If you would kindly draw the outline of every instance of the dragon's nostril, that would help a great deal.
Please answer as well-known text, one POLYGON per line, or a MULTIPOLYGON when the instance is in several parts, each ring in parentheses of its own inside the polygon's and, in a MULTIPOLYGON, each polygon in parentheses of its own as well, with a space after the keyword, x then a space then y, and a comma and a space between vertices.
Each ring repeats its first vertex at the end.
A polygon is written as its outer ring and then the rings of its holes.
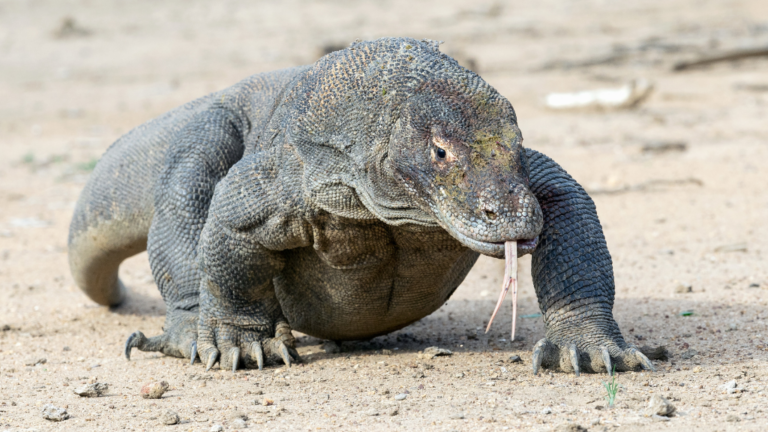
POLYGON ((484 213, 487 219, 491 220, 495 220, 497 218, 497 214, 495 212, 488 210, 484 210, 484 213))

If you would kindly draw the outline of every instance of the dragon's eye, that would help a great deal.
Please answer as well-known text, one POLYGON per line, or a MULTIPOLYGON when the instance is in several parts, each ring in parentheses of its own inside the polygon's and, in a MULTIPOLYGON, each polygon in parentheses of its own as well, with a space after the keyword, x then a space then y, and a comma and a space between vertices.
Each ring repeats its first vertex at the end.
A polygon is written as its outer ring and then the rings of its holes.
POLYGON ((436 152, 437 156, 442 159, 446 157, 446 150, 442 149, 443 148, 438 148, 436 152))

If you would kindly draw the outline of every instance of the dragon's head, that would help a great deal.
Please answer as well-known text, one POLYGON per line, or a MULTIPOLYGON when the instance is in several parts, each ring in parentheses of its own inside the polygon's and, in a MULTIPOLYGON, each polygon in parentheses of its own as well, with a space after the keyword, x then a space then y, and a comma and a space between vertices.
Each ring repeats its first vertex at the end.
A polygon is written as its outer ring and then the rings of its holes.
POLYGON ((456 80, 439 80, 430 83, 406 101, 390 142, 390 160, 392 172, 422 207, 431 211, 441 226, 464 245, 480 253, 496 257, 504 257, 504 242, 512 240, 518 241, 518 255, 532 252, 543 224, 542 212, 537 200, 529 188, 529 167, 513 108, 508 101, 487 85, 468 92, 466 88, 456 89, 456 80))

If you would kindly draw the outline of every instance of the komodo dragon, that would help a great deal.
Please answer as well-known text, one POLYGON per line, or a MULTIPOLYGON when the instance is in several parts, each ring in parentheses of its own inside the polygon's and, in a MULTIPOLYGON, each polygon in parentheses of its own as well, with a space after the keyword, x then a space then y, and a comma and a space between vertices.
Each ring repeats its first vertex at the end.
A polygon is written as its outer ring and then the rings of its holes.
POLYGON ((647 357, 624 340, 612 314, 614 291, 612 263, 593 202, 580 185, 549 157, 524 147, 513 106, 481 78, 438 50, 438 43, 404 38, 387 38, 352 44, 307 66, 254 75, 229 88, 188 103, 127 133, 110 147, 96 167, 77 204, 69 234, 69 261, 76 284, 96 303, 117 306, 127 291, 117 276, 120 262, 147 249, 153 275, 167 308, 163 335, 148 338, 138 331, 129 336, 124 351, 128 359, 132 348, 196 360, 230 369, 299 361, 291 329, 329 340, 361 340, 395 331, 428 315, 445 303, 481 254, 502 258, 506 241, 517 241, 517 255, 532 253, 533 282, 546 325, 546 336, 534 346, 534 373, 544 366, 569 372, 654 369, 647 357))

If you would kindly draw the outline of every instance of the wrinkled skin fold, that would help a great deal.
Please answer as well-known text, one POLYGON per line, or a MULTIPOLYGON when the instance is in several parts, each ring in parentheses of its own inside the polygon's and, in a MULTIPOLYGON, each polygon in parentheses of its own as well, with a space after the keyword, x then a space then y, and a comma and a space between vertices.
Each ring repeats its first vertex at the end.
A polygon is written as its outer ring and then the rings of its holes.
POLYGON ((533 253, 533 280, 548 332, 534 347, 534 372, 542 366, 577 373, 653 368, 647 357, 625 342, 612 315, 614 292, 612 265, 594 205, 582 188, 550 158, 524 147, 512 105, 475 74, 440 52, 434 42, 400 38, 358 43, 324 57, 313 65, 256 75, 226 89, 187 104, 137 128, 118 140, 100 160, 78 202, 70 229, 69 246, 70 268, 79 286, 98 304, 117 305, 126 293, 116 274, 122 260, 146 248, 155 280, 168 308, 163 335, 147 337, 138 330, 124 344, 127 359, 133 349, 155 351, 233 370, 300 361, 291 330, 331 340, 364 339, 395 331, 437 310, 454 292, 481 253, 502 259, 505 244, 516 244, 518 255, 533 253))

